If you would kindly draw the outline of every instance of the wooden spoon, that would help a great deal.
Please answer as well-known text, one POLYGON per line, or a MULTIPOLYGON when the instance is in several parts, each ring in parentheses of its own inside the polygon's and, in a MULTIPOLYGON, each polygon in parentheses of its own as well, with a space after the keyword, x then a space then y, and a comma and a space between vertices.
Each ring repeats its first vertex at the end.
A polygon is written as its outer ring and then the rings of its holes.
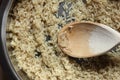
POLYGON ((116 31, 108 26, 103 24, 90 22, 74 22, 69 24, 68 24, 61 29, 58 35, 58 44, 62 51, 70 56, 78 58, 84 58, 96 56, 101 55, 112 49, 117 45, 120 43, 120 33, 116 31))

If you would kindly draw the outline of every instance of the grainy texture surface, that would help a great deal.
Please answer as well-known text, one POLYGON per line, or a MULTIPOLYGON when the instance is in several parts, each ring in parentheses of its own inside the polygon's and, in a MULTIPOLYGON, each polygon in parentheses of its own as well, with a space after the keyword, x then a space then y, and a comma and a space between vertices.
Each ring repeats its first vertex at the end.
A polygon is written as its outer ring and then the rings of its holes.
POLYGON ((117 48, 116 51, 111 51, 109 54, 93 58, 85 59, 77 59, 69 57, 63 53, 62 53, 57 44, 57 37, 58 33, 62 26, 72 21, 91 21, 105 24, 119 31, 120 31, 120 0, 65 0, 64 7, 65 10, 60 17, 58 14, 59 4, 64 1, 62 0, 19 0, 19 1, 15 6, 10 14, 9 19, 10 19, 10 23, 7 28, 7 40, 8 50, 12 61, 15 66, 17 72, 26 80, 26 79, 33 80, 120 80, 120 48, 117 48), (69 9, 67 5, 71 6, 69 9), (25 78, 23 76, 24 74, 25 78))

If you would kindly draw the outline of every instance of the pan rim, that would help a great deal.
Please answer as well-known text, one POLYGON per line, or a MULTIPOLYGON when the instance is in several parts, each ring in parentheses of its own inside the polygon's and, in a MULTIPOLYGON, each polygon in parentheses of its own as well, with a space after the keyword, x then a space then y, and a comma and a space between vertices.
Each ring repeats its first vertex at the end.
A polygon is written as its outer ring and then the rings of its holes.
POLYGON ((0 12, 1 12, 0 15, 0 46, 1 50, 0 51, 3 53, 0 54, 3 66, 2 64, 2 67, 7 70, 5 72, 7 71, 7 73, 10 79, 13 80, 21 80, 19 75, 17 73, 13 66, 9 56, 8 53, 7 47, 6 44, 6 28, 7 24, 6 26, 9 10, 10 12, 10 9, 14 0, 3 0, 1 1, 0 12))

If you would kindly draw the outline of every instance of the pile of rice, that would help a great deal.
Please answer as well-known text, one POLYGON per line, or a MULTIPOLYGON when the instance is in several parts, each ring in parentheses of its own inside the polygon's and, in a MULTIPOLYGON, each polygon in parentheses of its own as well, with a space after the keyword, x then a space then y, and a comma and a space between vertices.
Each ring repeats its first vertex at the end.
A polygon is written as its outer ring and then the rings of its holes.
POLYGON ((59 31, 64 25, 73 21, 91 21, 105 24, 119 31, 120 31, 120 0, 19 0, 12 10, 9 15, 10 22, 7 28, 7 43, 8 49, 12 62, 15 67, 16 70, 22 77, 25 76, 23 80, 120 80, 120 47, 118 46, 115 51, 113 51, 109 52, 109 54, 93 58, 83 59, 78 59, 70 57, 62 52, 59 48, 57 44, 57 36, 59 31), (59 10, 59 6, 62 2, 64 5, 63 7, 65 11, 58 15, 59 10))

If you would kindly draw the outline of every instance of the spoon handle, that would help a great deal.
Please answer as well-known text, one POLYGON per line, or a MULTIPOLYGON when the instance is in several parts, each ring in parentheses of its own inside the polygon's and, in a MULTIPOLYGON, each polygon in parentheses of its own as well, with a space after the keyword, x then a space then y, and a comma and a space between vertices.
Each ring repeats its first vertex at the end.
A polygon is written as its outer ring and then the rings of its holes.
POLYGON ((116 48, 118 48, 120 44, 120 42, 117 44, 112 48, 107 52, 114 50, 112 51, 116 51, 116 48))

